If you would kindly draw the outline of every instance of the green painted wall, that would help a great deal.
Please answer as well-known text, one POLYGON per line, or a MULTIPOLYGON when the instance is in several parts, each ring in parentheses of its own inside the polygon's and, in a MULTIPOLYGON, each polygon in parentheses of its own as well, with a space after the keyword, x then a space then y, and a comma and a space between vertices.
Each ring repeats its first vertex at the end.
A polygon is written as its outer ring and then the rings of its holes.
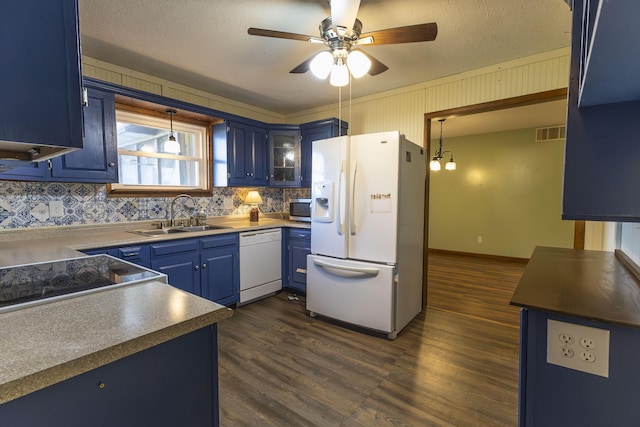
MULTIPOLYGON (((454 138, 443 138, 444 149, 453 151, 458 167, 456 171, 447 171, 443 169, 438 172, 430 172, 429 235, 429 248, 436 249, 526 258, 530 257, 535 246, 573 247, 574 222, 561 220, 561 208, 564 153, 564 141, 535 142, 535 128, 454 138), (482 235, 482 243, 478 243, 477 237, 482 235)), ((437 140, 432 140, 432 148, 437 147, 437 140)))

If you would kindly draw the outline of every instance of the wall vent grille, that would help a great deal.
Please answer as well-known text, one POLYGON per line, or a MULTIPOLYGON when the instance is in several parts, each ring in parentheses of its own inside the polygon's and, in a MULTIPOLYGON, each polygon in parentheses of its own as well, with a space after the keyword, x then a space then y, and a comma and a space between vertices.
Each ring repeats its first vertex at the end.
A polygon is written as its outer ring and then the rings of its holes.
POLYGON ((536 134, 535 141, 537 142, 557 140, 561 140, 565 139, 566 129, 566 125, 558 125, 560 126, 555 126, 540 128, 536 128, 536 134))

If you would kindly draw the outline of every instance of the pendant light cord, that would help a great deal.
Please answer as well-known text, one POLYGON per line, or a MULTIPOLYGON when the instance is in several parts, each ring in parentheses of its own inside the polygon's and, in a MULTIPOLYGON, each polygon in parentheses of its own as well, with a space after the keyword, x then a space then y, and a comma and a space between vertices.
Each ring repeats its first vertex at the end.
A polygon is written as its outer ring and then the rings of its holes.
MULTIPOLYGON (((338 117, 339 121, 339 125, 341 123, 342 115, 342 87, 338 87, 339 91, 339 107, 338 105, 339 112, 338 117)), ((341 126, 339 126, 339 136, 341 136, 341 126)))

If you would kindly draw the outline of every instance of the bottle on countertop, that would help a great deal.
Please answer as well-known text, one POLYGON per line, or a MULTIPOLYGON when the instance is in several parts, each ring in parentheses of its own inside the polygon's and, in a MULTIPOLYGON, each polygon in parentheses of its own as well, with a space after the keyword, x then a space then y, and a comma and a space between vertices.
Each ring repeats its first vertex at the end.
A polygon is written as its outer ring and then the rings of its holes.
POLYGON ((202 209, 198 212, 197 217, 197 225, 205 225, 206 223, 206 218, 207 220, 206 214, 204 211, 204 209, 202 209))

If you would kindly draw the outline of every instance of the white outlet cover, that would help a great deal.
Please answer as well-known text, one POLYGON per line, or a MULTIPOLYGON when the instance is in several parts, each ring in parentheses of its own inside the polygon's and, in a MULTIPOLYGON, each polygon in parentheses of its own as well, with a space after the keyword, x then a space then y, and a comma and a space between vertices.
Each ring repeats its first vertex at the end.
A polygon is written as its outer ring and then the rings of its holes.
POLYGON ((225 197, 224 200, 224 209, 230 210, 228 209, 234 209, 233 197, 225 197))
POLYGON ((590 327, 547 319, 547 362, 556 365, 609 378, 609 350, 610 330, 590 327), (584 340, 594 344, 591 348, 586 348, 581 345, 584 340), (582 352, 590 352, 589 357, 584 357, 582 352), (566 340, 567 336, 571 336, 572 340, 566 340), (572 357, 564 356, 571 353, 572 357))
POLYGON ((51 200, 49 203, 49 216, 52 218, 58 218, 63 216, 64 214, 64 209, 63 202, 60 200, 51 200))

